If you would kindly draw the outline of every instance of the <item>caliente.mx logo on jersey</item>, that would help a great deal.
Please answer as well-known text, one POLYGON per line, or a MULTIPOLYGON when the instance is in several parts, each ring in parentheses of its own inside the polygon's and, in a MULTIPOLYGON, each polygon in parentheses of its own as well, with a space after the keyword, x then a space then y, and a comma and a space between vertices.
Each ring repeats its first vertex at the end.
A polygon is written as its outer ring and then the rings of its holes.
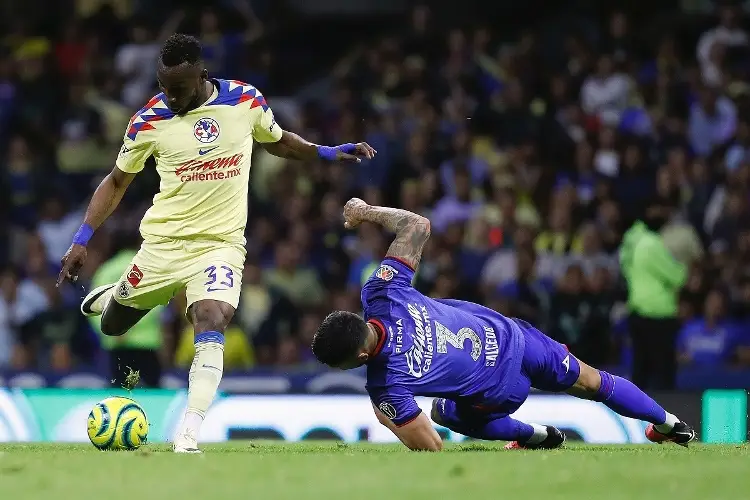
POLYGON ((198 141, 205 144, 214 142, 219 137, 220 129, 218 122, 214 119, 209 117, 202 117, 194 124, 194 135, 198 141))
POLYGON ((408 311, 414 323, 415 330, 412 338, 414 343, 405 353, 405 357, 409 374, 416 378, 420 378, 430 370, 432 362, 434 350, 433 337, 433 331, 428 311, 424 305, 414 304, 409 303, 407 306, 408 311))

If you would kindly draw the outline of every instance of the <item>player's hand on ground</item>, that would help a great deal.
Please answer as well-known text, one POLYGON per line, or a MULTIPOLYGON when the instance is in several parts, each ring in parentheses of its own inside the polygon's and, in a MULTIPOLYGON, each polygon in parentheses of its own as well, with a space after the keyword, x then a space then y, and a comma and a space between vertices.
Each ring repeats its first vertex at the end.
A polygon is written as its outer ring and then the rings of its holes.
POLYGON ((365 142, 364 142, 354 144, 354 150, 347 154, 339 149, 336 157, 337 161, 360 163, 361 158, 370 159, 374 158, 375 154, 377 153, 375 149, 365 142))
POLYGON ((345 222, 345 227, 348 229, 355 229, 362 221, 362 215, 364 211, 369 205, 364 200, 357 198, 351 198, 345 205, 343 214, 345 222))
POLYGON ((62 268, 57 280, 57 286, 61 285, 65 279, 75 282, 78 278, 78 274, 87 257, 87 250, 85 246, 73 244, 71 246, 61 260, 62 268))

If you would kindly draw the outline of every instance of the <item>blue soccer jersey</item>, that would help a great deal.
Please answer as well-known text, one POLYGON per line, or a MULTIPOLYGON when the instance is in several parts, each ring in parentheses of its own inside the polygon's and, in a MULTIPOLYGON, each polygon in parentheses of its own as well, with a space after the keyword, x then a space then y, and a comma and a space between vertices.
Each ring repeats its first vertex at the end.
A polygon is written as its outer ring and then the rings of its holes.
POLYGON ((362 288, 361 297, 365 319, 382 330, 383 334, 375 354, 367 366, 367 390, 373 403, 398 426, 404 425, 418 416, 421 411, 415 401, 414 396, 444 397, 474 405, 491 406, 501 404, 507 397, 520 372, 524 349, 524 338, 517 325, 497 312, 473 303, 446 299, 430 299, 412 287, 413 269, 395 258, 387 257, 362 288))

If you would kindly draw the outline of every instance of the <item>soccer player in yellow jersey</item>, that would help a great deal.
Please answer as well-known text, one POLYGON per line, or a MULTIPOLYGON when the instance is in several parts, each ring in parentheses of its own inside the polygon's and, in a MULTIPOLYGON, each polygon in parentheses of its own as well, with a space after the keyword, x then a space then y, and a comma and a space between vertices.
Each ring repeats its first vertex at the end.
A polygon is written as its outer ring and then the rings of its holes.
POLYGON ((81 227, 63 260, 58 284, 65 279, 74 280, 86 258, 86 245, 93 233, 116 208, 128 186, 150 156, 154 156, 160 179, 160 190, 142 221, 140 228, 144 243, 119 282, 96 288, 87 295, 80 308, 85 316, 102 314, 101 329, 106 335, 121 336, 155 306, 167 303, 180 289, 186 289, 188 307, 187 314, 195 329, 195 356, 190 370, 187 409, 173 446, 175 452, 199 453, 197 442, 201 424, 218 388, 223 372, 223 334, 238 305, 245 254, 244 232, 247 220, 247 199, 251 152, 255 140, 273 155, 291 159, 359 162, 361 158, 372 158, 376 152, 366 143, 348 144, 332 147, 315 145, 279 127, 262 93, 251 85, 239 81, 210 79, 202 61, 200 41, 190 36, 176 33, 165 42, 158 61, 157 76, 162 93, 155 96, 130 119, 115 166, 94 192, 81 227))

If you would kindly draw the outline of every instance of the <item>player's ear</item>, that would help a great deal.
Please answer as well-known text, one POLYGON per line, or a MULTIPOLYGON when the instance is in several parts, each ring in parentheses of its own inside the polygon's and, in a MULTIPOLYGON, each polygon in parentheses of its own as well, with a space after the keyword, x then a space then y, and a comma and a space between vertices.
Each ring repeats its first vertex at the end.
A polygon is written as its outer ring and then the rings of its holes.
POLYGON ((208 78, 208 72, 206 68, 205 68, 200 72, 200 76, 203 81, 206 81, 208 78))
POLYGON ((366 364, 369 359, 369 355, 368 353, 363 351, 363 352, 358 353, 357 360, 360 366, 361 365, 366 364))

